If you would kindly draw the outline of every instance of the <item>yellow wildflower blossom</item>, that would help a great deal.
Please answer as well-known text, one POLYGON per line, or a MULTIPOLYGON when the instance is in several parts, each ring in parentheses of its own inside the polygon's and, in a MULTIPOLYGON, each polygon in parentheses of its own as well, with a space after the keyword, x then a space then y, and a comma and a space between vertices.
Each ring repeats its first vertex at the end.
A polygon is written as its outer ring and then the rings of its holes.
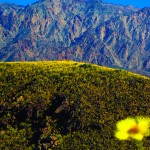
POLYGON ((147 136, 150 135, 149 131, 150 123, 150 118, 138 117, 134 118, 127 118, 124 120, 119 121, 116 125, 117 127, 117 132, 116 130, 115 135, 118 139, 123 140, 125 140, 131 138, 138 140, 141 140, 145 137, 143 136, 147 136))

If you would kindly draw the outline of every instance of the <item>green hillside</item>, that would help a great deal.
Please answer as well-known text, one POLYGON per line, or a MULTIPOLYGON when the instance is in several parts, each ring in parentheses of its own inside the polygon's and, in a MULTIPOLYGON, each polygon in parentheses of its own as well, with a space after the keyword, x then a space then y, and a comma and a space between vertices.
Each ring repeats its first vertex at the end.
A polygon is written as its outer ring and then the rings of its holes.
MULTIPOLYGON (((114 137, 114 132, 116 128, 116 122, 127 117, 133 116, 150 116, 150 79, 146 77, 130 73, 131 72, 115 69, 111 69, 90 64, 67 61, 52 61, 48 62, 28 62, 0 63, 0 125, 1 129, 0 140, 1 142, 0 149, 5 150, 26 150, 30 149, 41 150, 51 149, 74 150, 125 150, 133 149, 136 150, 135 142, 131 140, 125 141, 120 141, 114 137)), ((148 145, 150 137, 145 137, 143 141, 145 147, 148 145)))

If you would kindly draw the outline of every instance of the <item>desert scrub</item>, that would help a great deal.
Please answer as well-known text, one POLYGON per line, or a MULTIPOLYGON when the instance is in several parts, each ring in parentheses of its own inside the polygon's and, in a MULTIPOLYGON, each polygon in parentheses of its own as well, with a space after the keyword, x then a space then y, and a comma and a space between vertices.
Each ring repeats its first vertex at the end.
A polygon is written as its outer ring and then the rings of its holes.
MULTIPOLYGON (((137 75, 126 71, 98 66, 85 63, 80 63, 71 61, 44 61, 42 62, 26 62, 4 63, 0 63, 0 104, 1 112, 0 126, 2 133, 0 139, 4 145, 5 149, 9 149, 10 144, 15 150, 18 145, 17 143, 22 142, 25 149, 29 147, 35 148, 64 149, 70 148, 74 146, 77 149, 91 149, 96 150, 100 147, 105 150, 113 149, 120 150, 120 148, 127 149, 136 149, 136 143, 129 141, 121 141, 116 139, 112 131, 114 131, 116 127, 114 123, 129 116, 150 116, 150 96, 149 92, 150 88, 150 79, 143 76, 137 75), (17 142, 12 142, 15 140, 11 137, 10 130, 15 130, 12 134, 18 137, 17 142), (7 139, 11 141, 8 143, 7 139)), ((143 139, 143 144, 148 142, 148 137, 143 139)))

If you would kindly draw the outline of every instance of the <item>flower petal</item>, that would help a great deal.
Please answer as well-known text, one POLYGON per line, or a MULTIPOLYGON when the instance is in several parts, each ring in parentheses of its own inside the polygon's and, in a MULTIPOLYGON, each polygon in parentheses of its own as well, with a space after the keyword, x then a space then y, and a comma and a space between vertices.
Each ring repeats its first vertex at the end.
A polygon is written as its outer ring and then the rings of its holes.
POLYGON ((150 126, 150 122, 149 119, 145 118, 139 118, 137 119, 138 123, 138 126, 140 130, 140 133, 144 135, 148 135, 150 126))
POLYGON ((126 132, 116 132, 115 135, 115 137, 121 140, 125 140, 129 138, 129 134, 126 132))
POLYGON ((119 121, 117 124, 117 128, 118 130, 127 132, 129 129, 136 125, 136 123, 135 119, 131 118, 127 118, 127 119, 119 121))
POLYGON ((140 134, 136 134, 130 135, 131 137, 137 140, 142 140, 144 136, 143 135, 139 133, 140 134))

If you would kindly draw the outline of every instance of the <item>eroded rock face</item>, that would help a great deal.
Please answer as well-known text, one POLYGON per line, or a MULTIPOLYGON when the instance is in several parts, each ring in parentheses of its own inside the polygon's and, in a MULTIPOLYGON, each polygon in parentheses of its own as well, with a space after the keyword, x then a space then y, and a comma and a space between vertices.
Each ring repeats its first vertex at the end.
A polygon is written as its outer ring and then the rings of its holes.
POLYGON ((0 61, 19 61, 42 60, 68 59, 78 61, 87 61, 96 64, 122 68, 147 75, 150 74, 150 8, 137 9, 131 6, 122 6, 103 3, 101 0, 88 1, 82 0, 42 0, 31 5, 24 7, 5 4, 0 4, 0 61))

